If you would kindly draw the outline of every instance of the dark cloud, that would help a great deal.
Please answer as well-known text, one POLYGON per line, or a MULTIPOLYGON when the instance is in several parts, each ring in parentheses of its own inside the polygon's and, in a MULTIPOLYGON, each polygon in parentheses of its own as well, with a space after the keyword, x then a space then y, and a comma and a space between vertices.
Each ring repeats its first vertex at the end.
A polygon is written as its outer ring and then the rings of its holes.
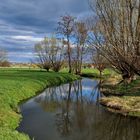
MULTIPOLYGON (((0 32, 1 36, 0 41, 1 46, 6 48, 9 52, 9 54, 12 50, 12 54, 15 50, 15 53, 21 51, 21 52, 25 52, 30 51, 29 53, 31 53, 33 49, 34 44, 46 35, 51 33, 54 32, 55 28, 56 28, 57 22, 60 16, 66 14, 64 13, 68 13, 74 16, 79 17, 86 16, 89 14, 90 10, 88 3, 88 0, 1 0, 0 7, 0 32), (27 48, 33 48, 31 49, 27 50, 29 49, 27 48)), ((11 57, 10 56, 11 60, 15 60, 16 59, 11 57)), ((22 57, 23 55, 21 54, 21 60, 22 62, 22 57)))

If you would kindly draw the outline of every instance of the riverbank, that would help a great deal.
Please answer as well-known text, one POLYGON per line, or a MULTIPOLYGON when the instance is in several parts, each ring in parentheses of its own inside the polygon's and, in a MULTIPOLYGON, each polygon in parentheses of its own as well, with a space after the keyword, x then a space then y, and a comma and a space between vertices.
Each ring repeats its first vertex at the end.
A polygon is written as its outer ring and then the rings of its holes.
POLYGON ((23 134, 22 134, 15 130, 20 122, 21 116, 17 108, 19 102, 35 95, 40 91, 41 91, 47 87, 52 86, 59 85, 63 83, 69 82, 77 79, 78 77, 72 74, 64 73, 58 73, 50 72, 35 70, 26 70, 17 69, 19 70, 7 69, 5 69, 0 70, 0 140, 25 140, 29 139, 29 137, 23 134))
POLYGON ((124 114, 122 115, 127 115, 131 116, 140 117, 140 78, 137 78, 139 79, 133 81, 131 84, 127 85, 123 84, 123 83, 119 85, 105 85, 102 87, 102 91, 106 97, 103 97, 100 101, 100 103, 108 108, 110 112, 111 111, 117 113, 124 114))
POLYGON ((106 69, 102 72, 102 76, 100 76, 100 73, 98 69, 94 68, 84 68, 86 69, 82 69, 82 71, 81 76, 91 78, 106 78, 111 76, 112 77, 113 76, 115 72, 114 71, 110 69, 106 69))
MULTIPOLYGON (((111 70, 113 69, 107 69, 109 68, 105 69, 102 73, 102 76, 100 76, 100 73, 98 69, 94 68, 83 68, 81 72, 80 76, 90 78, 103 78, 112 77, 116 75, 115 71, 111 70)), ((68 69, 66 68, 61 70, 63 72, 68 72, 68 69)))

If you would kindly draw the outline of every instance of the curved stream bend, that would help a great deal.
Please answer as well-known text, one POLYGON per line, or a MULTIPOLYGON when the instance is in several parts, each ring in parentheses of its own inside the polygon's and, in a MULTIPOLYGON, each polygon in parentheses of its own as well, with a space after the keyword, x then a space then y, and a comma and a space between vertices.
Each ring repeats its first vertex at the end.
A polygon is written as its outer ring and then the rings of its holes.
POLYGON ((56 87, 47 88, 43 93, 38 96, 31 99, 25 103, 20 106, 21 111, 23 118, 17 131, 23 132, 29 135, 31 139, 38 140, 140 140, 140 134, 139 132, 140 128, 140 120, 132 118, 125 117, 107 112, 99 103, 99 99, 102 95, 100 93, 98 86, 98 81, 85 78, 86 79, 79 80, 72 83, 66 84, 56 87))

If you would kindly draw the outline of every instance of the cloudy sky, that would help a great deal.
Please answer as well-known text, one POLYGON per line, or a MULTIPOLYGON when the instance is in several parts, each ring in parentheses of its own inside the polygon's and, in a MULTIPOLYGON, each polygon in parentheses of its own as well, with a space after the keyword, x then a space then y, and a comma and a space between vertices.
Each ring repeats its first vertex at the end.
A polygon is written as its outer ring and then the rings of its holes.
POLYGON ((49 35, 54 32, 57 25, 57 22, 60 17, 66 13, 70 14, 79 18, 84 17, 89 15, 91 11, 88 4, 88 0, 1 0, 0 5, 0 47, 1 47, 7 50, 9 58, 10 61, 17 62, 27 62, 31 60, 33 56, 33 52, 34 44, 41 40, 45 36, 49 35))

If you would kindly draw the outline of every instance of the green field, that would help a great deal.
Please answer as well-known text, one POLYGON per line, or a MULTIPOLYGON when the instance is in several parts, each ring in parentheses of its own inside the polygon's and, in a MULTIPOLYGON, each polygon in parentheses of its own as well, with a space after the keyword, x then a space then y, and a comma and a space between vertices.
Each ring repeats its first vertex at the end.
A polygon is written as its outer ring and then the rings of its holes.
POLYGON ((20 133, 15 130, 20 122, 21 116, 18 110, 18 103, 23 100, 31 97, 35 95, 41 91, 45 88, 49 86, 59 85, 59 84, 68 82, 74 80, 76 80, 78 77, 72 74, 63 73, 59 73, 49 72, 37 70, 17 69, 13 69, 9 68, 11 69, 0 69, 0 140, 24 140, 29 139, 27 135, 26 137, 25 135, 20 133))

